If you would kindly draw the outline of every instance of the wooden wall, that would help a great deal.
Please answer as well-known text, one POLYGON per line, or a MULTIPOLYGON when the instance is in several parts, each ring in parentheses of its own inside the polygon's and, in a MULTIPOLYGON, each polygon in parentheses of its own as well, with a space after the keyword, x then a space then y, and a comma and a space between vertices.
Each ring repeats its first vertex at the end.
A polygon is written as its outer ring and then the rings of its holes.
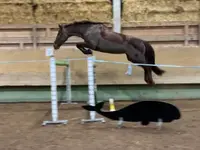
MULTIPOLYGON (((50 85, 49 66, 48 61, 46 62, 41 62, 0 64, 0 85, 50 85)), ((100 84, 146 84, 143 79, 144 77, 142 68, 137 67, 133 67, 133 72, 132 76, 124 75, 127 69, 127 65, 106 64, 99 64, 98 62, 96 70, 97 83, 100 84)), ((194 48, 191 47, 187 48, 174 48, 170 47, 170 48, 159 47, 155 48, 156 54, 156 64, 165 64, 188 65, 200 65, 200 47, 194 48)), ((200 69, 176 68, 165 68, 161 67, 168 72, 161 77, 153 75, 156 83, 170 83, 174 84, 179 83, 200 83, 200 69)), ((39 50, 0 50, 0 60, 5 61, 12 60, 10 61, 19 60, 35 60, 48 59, 45 55, 45 49, 39 50)), ((72 77, 72 84, 74 85, 87 84, 87 66, 86 61, 71 61, 72 77)), ((86 57, 80 51, 71 49, 63 49, 56 51, 56 59, 73 58, 81 58, 86 57)), ((120 61, 127 62, 125 55, 118 55, 106 54, 95 52, 94 54, 97 59, 120 61)), ((63 67, 57 67, 57 75, 58 85, 65 85, 65 72, 63 67)))

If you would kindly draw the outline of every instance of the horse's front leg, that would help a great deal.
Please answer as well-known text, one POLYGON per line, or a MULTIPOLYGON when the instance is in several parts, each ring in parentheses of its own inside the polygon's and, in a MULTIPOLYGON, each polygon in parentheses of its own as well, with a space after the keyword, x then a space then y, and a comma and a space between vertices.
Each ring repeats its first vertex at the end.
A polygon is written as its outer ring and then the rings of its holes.
POLYGON ((76 46, 83 54, 88 55, 93 55, 92 51, 86 43, 77 43, 76 46), (86 49, 87 48, 89 49, 86 49))

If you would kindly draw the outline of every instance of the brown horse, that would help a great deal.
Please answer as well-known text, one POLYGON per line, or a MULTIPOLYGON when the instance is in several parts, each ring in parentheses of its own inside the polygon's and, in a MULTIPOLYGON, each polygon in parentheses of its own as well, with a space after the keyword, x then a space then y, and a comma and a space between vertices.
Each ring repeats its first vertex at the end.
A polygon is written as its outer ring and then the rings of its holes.
MULTIPOLYGON (((155 64, 155 55, 153 47, 146 41, 130 36, 114 32, 102 23, 101 22, 82 21, 78 22, 74 22, 69 24, 59 24, 59 30, 53 45, 55 50, 59 49, 62 44, 64 44, 67 39, 72 36, 76 36, 82 38, 85 42, 77 43, 76 46, 83 54, 88 55, 92 55, 92 50, 93 50, 105 53, 118 54, 126 54, 128 60, 133 63, 154 64, 155 64)), ((160 76, 165 72, 165 71, 156 66, 141 66, 144 70, 144 79, 147 84, 151 84, 151 85, 155 84, 152 77, 152 71, 156 74, 160 76)))

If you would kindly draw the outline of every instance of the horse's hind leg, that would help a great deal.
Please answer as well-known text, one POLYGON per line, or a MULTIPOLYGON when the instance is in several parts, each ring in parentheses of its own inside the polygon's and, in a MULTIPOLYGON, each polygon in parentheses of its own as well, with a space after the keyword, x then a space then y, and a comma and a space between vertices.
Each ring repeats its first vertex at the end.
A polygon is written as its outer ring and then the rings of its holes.
POLYGON ((153 80, 152 75, 152 71, 151 67, 147 66, 141 66, 144 70, 144 75, 145 75, 144 79, 146 82, 147 83, 151 85, 155 84, 155 82, 153 80))
MULTIPOLYGON (((145 56, 140 53, 133 54, 133 51, 127 51, 126 54, 128 60, 133 63, 144 63, 144 64, 146 63, 145 58, 145 56)), ((150 66, 139 66, 142 67, 144 70, 144 79, 146 83, 152 85, 156 83, 153 81, 152 74, 152 70, 150 66)))

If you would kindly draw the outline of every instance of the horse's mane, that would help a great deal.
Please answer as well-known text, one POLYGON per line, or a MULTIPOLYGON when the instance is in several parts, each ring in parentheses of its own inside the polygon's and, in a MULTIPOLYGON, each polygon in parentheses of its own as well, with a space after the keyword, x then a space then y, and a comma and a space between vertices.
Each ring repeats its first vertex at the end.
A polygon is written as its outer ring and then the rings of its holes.
POLYGON ((65 24, 65 27, 71 26, 74 25, 72 26, 77 25, 87 25, 100 24, 105 24, 102 22, 97 22, 85 20, 81 21, 77 21, 67 24, 65 24))

